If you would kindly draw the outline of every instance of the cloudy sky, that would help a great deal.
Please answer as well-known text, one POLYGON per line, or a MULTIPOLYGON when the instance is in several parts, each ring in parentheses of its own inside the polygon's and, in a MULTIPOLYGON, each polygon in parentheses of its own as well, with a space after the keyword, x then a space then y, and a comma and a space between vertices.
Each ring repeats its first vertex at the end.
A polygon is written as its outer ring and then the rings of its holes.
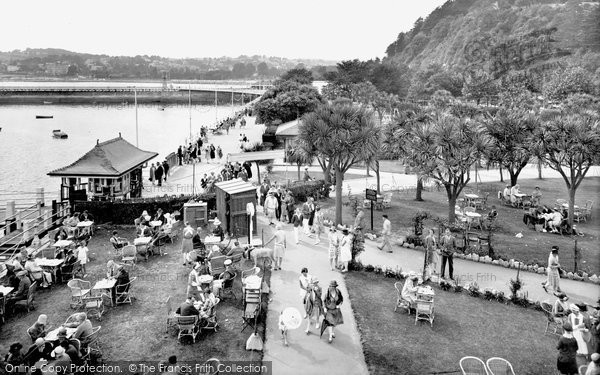
POLYGON ((79 52, 98 53, 113 55, 159 55, 167 57, 207 57, 249 55, 262 55, 295 58, 317 58, 333 60, 356 58, 365 59, 384 56, 387 45, 394 41, 400 31, 408 31, 419 16, 425 17, 445 0, 363 0, 359 1, 351 0, 172 0, 168 1, 106 0, 97 1, 67 0, 17 0, 3 3, 0 27, 0 51, 30 48, 61 48, 79 52))

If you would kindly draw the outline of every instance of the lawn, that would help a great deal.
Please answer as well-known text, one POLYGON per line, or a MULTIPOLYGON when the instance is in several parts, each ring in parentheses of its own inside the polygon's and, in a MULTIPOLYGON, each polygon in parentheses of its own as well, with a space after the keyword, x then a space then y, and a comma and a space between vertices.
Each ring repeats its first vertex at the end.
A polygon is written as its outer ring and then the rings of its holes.
MULTIPOLYGON (((526 227, 522 221, 524 210, 501 205, 497 198, 497 192, 505 187, 503 182, 479 184, 479 195, 489 191, 488 206, 496 205, 498 212, 498 228, 493 237, 492 244, 496 255, 504 258, 545 265, 552 245, 558 245, 561 249, 559 254, 561 263, 566 270, 572 271, 574 262, 573 250, 575 238, 578 242, 578 247, 581 251, 581 261, 578 268, 591 274, 600 274, 600 249, 598 245, 600 234, 600 210, 597 203, 600 186, 600 177, 591 177, 584 180, 577 191, 576 204, 583 207, 587 199, 596 201, 593 211, 591 221, 578 223, 576 227, 586 235, 579 237, 560 236, 556 234, 537 232, 526 227), (523 233, 523 238, 514 237, 519 233, 523 233)), ((390 217, 393 232, 404 235, 412 233, 412 217, 419 211, 426 211, 440 217, 447 217, 447 200, 445 190, 423 192, 423 202, 414 201, 415 191, 394 192, 391 208, 385 210, 390 217)), ((543 196, 542 203, 552 207, 556 199, 569 197, 563 179, 546 179, 544 180, 527 180, 519 181, 523 192, 532 192, 535 186, 540 186, 543 196)), ((346 204, 343 209, 343 223, 350 225, 355 221, 350 207, 346 204)), ((330 219, 333 215, 335 203, 333 198, 321 203, 330 219)), ((381 230, 383 212, 376 211, 374 215, 374 230, 381 230)), ((366 211, 366 226, 370 229, 370 213, 366 211)), ((433 221, 425 221, 426 226, 434 226, 433 221)), ((475 185, 470 183, 469 187, 475 190, 475 185)), ((349 200, 344 196, 344 203, 349 200)))
MULTIPOLYGON (((263 353, 246 351, 245 346, 247 339, 252 332, 252 326, 241 333, 242 325, 242 308, 240 276, 239 272, 234 285, 237 301, 230 297, 223 300, 217 307, 217 315, 219 326, 217 333, 208 331, 197 337, 196 344, 189 342, 179 343, 173 328, 169 334, 165 333, 166 313, 166 300, 170 295, 174 310, 185 300, 187 280, 190 268, 182 266, 180 248, 181 244, 180 239, 174 245, 168 244, 165 249, 166 255, 153 257, 148 262, 140 261, 130 275, 139 277, 133 287, 133 294, 136 298, 132 305, 123 305, 108 308, 101 322, 91 319, 94 326, 101 325, 99 339, 105 361, 128 360, 139 360, 160 361, 176 354, 180 361, 203 361, 213 357, 223 360, 247 360, 260 361, 263 353)), ((64 322, 69 315, 76 312, 69 307, 70 292, 64 283, 45 291, 39 291, 36 297, 36 310, 27 314, 22 313, 8 319, 0 331, 1 354, 7 353, 9 344, 19 341, 27 348, 31 344, 25 330, 34 323, 40 313, 47 314, 51 325, 56 327, 64 322)), ((113 250, 108 241, 113 227, 108 228, 100 226, 88 246, 92 260, 88 265, 86 280, 94 281, 105 277, 106 263, 112 256, 113 250)), ((118 228, 120 237, 134 238, 134 227, 118 228)), ((265 327, 259 324, 261 336, 265 327)), ((252 268, 250 261, 243 269, 252 268)), ((271 272, 267 271, 266 278, 270 277, 271 272)))
POLYGON ((460 373, 459 361, 464 356, 475 356, 485 360, 495 356, 504 358, 511 362, 516 374, 554 374, 557 352, 555 348, 559 336, 544 333, 546 321, 542 312, 472 297, 462 293, 447 292, 435 287, 435 319, 432 327, 426 322, 418 322, 415 326, 414 315, 409 316, 403 308, 394 313, 396 298, 394 286, 395 279, 364 272, 350 272, 345 277, 347 287, 361 337, 365 358, 370 374, 409 374, 460 373))

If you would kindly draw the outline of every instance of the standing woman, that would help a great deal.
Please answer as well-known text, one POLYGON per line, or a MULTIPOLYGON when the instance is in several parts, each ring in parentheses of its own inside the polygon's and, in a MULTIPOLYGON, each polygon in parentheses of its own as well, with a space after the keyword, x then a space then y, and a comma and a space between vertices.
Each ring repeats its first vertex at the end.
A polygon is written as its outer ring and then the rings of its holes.
POLYGON ((545 291, 548 292, 548 287, 552 288, 554 292, 560 292, 559 279, 560 281, 559 271, 560 267, 558 253, 559 247, 555 245, 556 246, 552 246, 552 249, 548 259, 547 276, 547 280, 544 282, 542 282, 542 286, 545 291))
POLYGON ((222 149, 219 144, 219 146, 217 148, 217 153, 219 160, 220 162, 223 156, 223 152, 222 149))
POLYGON ((210 156, 211 160, 214 160, 216 156, 216 152, 215 152, 216 150, 214 145, 212 143, 210 146, 210 156))
POLYGON ((426 280, 431 278, 431 275, 437 273, 438 258, 439 258, 437 247, 437 241, 435 237, 433 229, 429 229, 429 232, 425 239, 426 251, 425 255, 426 259, 425 261, 426 267, 426 280))
POLYGON ((578 345, 577 355, 581 355, 587 357, 589 353, 588 350, 587 344, 583 336, 585 332, 587 336, 588 331, 585 324, 585 319, 583 315, 582 315, 578 306, 574 304, 570 305, 571 314, 568 315, 568 321, 571 325, 573 329, 573 336, 576 340, 578 345))
POLYGON ((310 333, 311 318, 314 317, 315 321, 315 328, 319 330, 320 326, 319 319, 324 313, 322 298, 322 289, 319 285, 319 280, 313 276, 311 285, 305 298, 305 308, 307 320, 307 326, 305 331, 306 335, 310 333))
POLYGON ((274 270, 281 270, 282 260, 285 254, 286 244, 286 240, 285 233, 282 229, 282 224, 277 222, 276 227, 276 231, 273 235, 267 242, 264 246, 268 245, 271 241, 275 240, 274 247, 273 256, 275 260, 274 270))
POLYGON ((194 230, 191 226, 189 222, 185 222, 185 227, 183 231, 182 250, 183 261, 183 265, 186 265, 188 263, 187 254, 191 251, 193 250, 193 244, 194 230))
POLYGON ((207 144, 205 148, 205 158, 207 163, 210 163, 210 148, 208 144, 207 144))
POLYGON ((320 239, 320 235, 323 231, 323 214, 320 210, 320 206, 316 206, 315 211, 313 223, 313 227, 315 234, 316 238, 315 245, 319 244, 321 240, 320 239))
POLYGON ((330 268, 332 271, 337 268, 337 265, 339 253, 339 248, 340 240, 336 229, 334 225, 332 224, 329 230, 329 256, 330 268))
POLYGON ((337 287, 338 285, 334 279, 330 284, 325 296, 324 301, 324 305, 326 310, 325 317, 322 328, 321 333, 322 334, 326 325, 329 329, 329 338, 328 342, 332 343, 334 336, 335 338, 334 329, 335 326, 343 324, 343 317, 341 311, 338 306, 343 303, 343 297, 340 291, 337 287))
POLYGON ((341 272, 346 273, 348 270, 348 264, 352 257, 351 251, 352 247, 352 237, 349 232, 348 228, 343 228, 343 236, 340 242, 340 251, 339 260, 343 267, 341 272))
POLYGON ((187 292, 187 298, 193 297, 197 300, 199 300, 200 294, 198 287, 199 286, 198 282, 199 270, 201 267, 201 263, 196 263, 194 267, 189 274, 188 279, 187 292))
POLYGON ((578 371, 576 356, 578 348, 578 344, 572 333, 573 329, 571 323, 568 322, 563 325, 563 334, 558 341, 557 348, 559 352, 557 360, 557 368, 561 374, 570 375, 577 375, 578 371))
POLYGON ((149 179, 154 186, 155 174, 156 169, 153 163, 151 163, 149 173, 149 179))
POLYGON ((300 227, 303 223, 303 217, 302 212, 300 208, 296 208, 295 212, 291 220, 292 223, 294 227, 294 235, 295 243, 299 245, 299 233, 300 227))

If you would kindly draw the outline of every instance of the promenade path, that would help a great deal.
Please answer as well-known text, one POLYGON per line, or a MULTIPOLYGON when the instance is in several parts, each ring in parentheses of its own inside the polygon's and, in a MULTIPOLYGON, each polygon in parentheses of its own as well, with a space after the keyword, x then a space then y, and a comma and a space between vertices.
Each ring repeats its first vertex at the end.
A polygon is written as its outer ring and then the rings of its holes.
MULTIPOLYGON (((286 224, 284 228, 288 244, 281 270, 272 272, 271 281, 272 300, 269 305, 264 353, 264 361, 272 361, 274 375, 297 374, 368 374, 359 334, 354 317, 346 285, 341 273, 329 270, 327 240, 324 235, 320 245, 314 245, 314 238, 308 238, 301 234, 299 245, 294 244, 292 225, 286 224), (332 344, 328 344, 328 334, 326 331, 320 339, 319 332, 312 323, 310 335, 305 334, 306 322, 299 328, 288 332, 289 347, 284 346, 278 326, 280 312, 287 307, 294 307, 304 314, 303 305, 299 295, 299 282, 300 270, 307 266, 310 275, 318 277, 324 294, 331 280, 337 280, 345 302, 340 306, 345 323, 336 327, 335 332, 336 336, 332 344)), ((258 218, 259 228, 264 228, 265 242, 274 230, 270 227, 264 215, 260 214, 258 218)))

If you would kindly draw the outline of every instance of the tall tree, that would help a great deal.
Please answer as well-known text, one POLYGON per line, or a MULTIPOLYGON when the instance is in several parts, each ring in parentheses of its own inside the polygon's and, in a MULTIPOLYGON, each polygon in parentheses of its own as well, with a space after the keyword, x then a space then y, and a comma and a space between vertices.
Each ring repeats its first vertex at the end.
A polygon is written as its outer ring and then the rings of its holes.
POLYGON ((315 111, 304 116, 300 125, 298 140, 323 158, 331 163, 331 167, 335 169, 336 183, 336 224, 342 224, 342 185, 345 173, 358 162, 371 160, 379 148, 380 140, 380 133, 372 112, 367 109, 346 104, 325 104, 318 107, 315 111))
POLYGON ((551 114, 538 134, 538 139, 545 154, 545 158, 550 168, 556 170, 563 178, 569 192, 569 203, 568 218, 571 229, 572 227, 576 192, 591 166, 600 162, 600 122, 597 117, 582 113, 567 113, 551 114))
POLYGON ((485 150, 485 154, 492 163, 498 163, 504 167, 509 173, 511 181, 511 186, 515 186, 520 173, 530 160, 534 151, 532 145, 534 141, 534 135, 539 125, 537 118, 534 114, 521 110, 510 110, 502 109, 492 117, 485 121, 487 132, 490 137, 490 146, 485 150))
POLYGON ((257 123, 270 123, 276 120, 280 120, 283 122, 288 122, 300 117, 305 113, 310 112, 316 108, 318 104, 322 102, 322 99, 316 88, 308 85, 302 85, 293 81, 283 81, 276 85, 265 93, 256 104, 255 108, 257 115, 257 123))
POLYGON ((448 219, 452 224, 455 220, 455 207, 457 199, 470 180, 470 167, 479 160, 481 153, 487 145, 487 137, 483 128, 478 122, 470 119, 458 118, 447 113, 439 112, 433 115, 431 121, 422 126, 413 127, 407 139, 408 158, 413 161, 420 173, 439 182, 446 190, 448 201, 448 219))
POLYGON ((289 70, 283 74, 280 78, 279 82, 288 81, 292 81, 296 82, 300 84, 311 85, 313 81, 313 73, 305 68, 295 68, 289 70))

